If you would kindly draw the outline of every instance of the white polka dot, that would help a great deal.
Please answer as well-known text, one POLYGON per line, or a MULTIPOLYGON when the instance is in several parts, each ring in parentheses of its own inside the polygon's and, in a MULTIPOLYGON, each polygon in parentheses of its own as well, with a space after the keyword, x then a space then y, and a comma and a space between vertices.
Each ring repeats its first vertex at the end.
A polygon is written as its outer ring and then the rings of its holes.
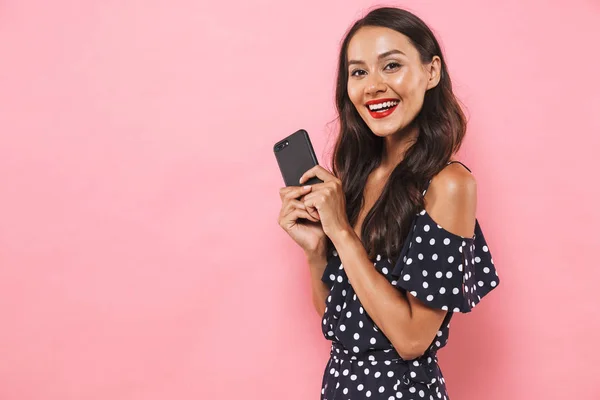
POLYGON ((389 377, 393 377, 394 373, 393 371, 388 371, 387 376, 389 377))
POLYGON ((488 267, 484 267, 483 270, 483 272, 487 274, 488 272, 489 274, 490 270, 488 267))
POLYGON ((335 373, 335 369, 333 368, 330 369, 330 374, 334 375, 333 374, 335 373))
POLYGON ((410 293, 413 297, 417 297, 417 292, 415 291, 411 291, 410 293))
POLYGON ((381 372, 377 371, 374 375, 375 378, 378 378, 381 374, 381 372))
POLYGON ((435 276, 438 278, 441 278, 443 275, 441 271, 437 271, 439 272, 436 272, 435 276))
POLYGON ((417 236, 415 239, 417 243, 421 243, 422 239, 420 236, 417 236))
POLYGON ((419 396, 422 397, 424 397, 424 391, 422 390, 419 391, 419 396))
POLYGON ((430 226, 427 224, 426 224, 423 229, 424 229, 425 232, 428 232, 430 230, 430 226))
POLYGON ((438 258, 438 255, 434 253, 432 256, 432 258, 435 262, 438 258))
POLYGON ((367 376, 368 375, 370 371, 368 370, 370 369, 366 368, 365 367, 364 372, 367 376))
POLYGON ((346 296, 346 291, 344 288, 342 291, 342 295, 345 296, 346 296))
POLYGON ((427 298, 428 301, 432 301, 433 299, 433 295, 428 295, 427 298))
POLYGON ((431 238, 429 242, 431 244, 429 245, 434 245, 435 243, 435 239, 433 238, 431 238))
POLYGON ((370 340, 371 345, 372 344, 375 344, 376 343, 376 339, 372 337, 370 340))
POLYGON ((445 238, 444 240, 444 244, 447 245, 449 245, 450 241, 450 240, 449 238, 445 238))
POLYGON ((354 346, 353 349, 354 352, 357 353, 359 352, 359 348, 356 346, 354 346))
POLYGON ((360 314, 363 314, 364 310, 362 306, 358 308, 360 309, 359 310, 360 314))
POLYGON ((360 337, 361 336, 357 333, 355 333, 353 337, 354 337, 355 340, 358 340, 360 337))
POLYGON ((347 369, 345 369, 342 374, 345 376, 347 376, 349 374, 349 370, 347 369))
POLYGON ((357 387, 357 390, 362 391, 364 387, 364 386, 363 384, 359 384, 357 387))
POLYGON ((416 391, 417 390, 413 387, 410 387, 409 390, 411 393, 415 393, 416 391))
POLYGON ((446 310, 447 311, 448 310, 448 306, 445 305, 441 307, 442 310, 446 310))
POLYGON ((495 281, 491 281, 490 284, 493 288, 494 287, 497 285, 497 282, 495 281))
POLYGON ((349 311, 346 313, 346 317, 349 318, 350 318, 352 314, 351 311, 349 311))
POLYGON ((370 397, 371 396, 371 392, 369 391, 368 391, 365 393, 366 397, 370 397))
POLYGON ((381 260, 381 255, 378 254, 376 257, 376 260, 379 261, 381 260))
POLYGON ((382 393, 385 391, 385 387, 384 386, 380 386, 379 388, 379 392, 382 393))
POLYGON ((385 266, 384 268, 383 266, 382 271, 384 274, 388 274, 388 270, 385 266))
POLYGON ((441 294, 444 294, 446 291, 447 290, 443 287, 442 286, 439 290, 440 295, 441 294))
POLYGON ((484 252, 488 252, 488 246, 484 245, 482 248, 482 249, 484 252))
POLYGON ((397 392, 396 395, 397 398, 402 398, 403 396, 401 392, 397 392))
POLYGON ((392 283, 391 284, 395 286, 397 283, 397 282, 398 281, 394 280, 390 282, 392 283))
POLYGON ((350 378, 353 382, 354 381, 357 379, 357 375, 354 374, 350 376, 350 378))
POLYGON ((481 258, 477 256, 476 258, 475 256, 475 261, 476 263, 480 263, 481 262, 481 258))
POLYGON ((461 310, 457 307, 456 307, 452 310, 455 312, 459 312, 461 310))
POLYGON ((410 374, 411 377, 414 378, 416 377, 416 373, 413 371, 411 371, 410 374))
POLYGON ((330 277, 330 280, 334 281, 335 279, 335 275, 334 274, 330 274, 329 279, 330 277))
POLYGON ((362 328, 363 328, 363 321, 359 321, 359 327, 362 328))
POLYGON ((423 282, 423 288, 428 288, 428 283, 427 282, 423 282))
POLYGON ((341 283, 343 280, 342 276, 341 275, 337 277, 337 281, 341 283))
POLYGON ((346 328, 345 325, 341 324, 340 327, 340 329, 342 332, 345 331, 346 328))
POLYGON ((346 394, 348 393, 348 388, 344 388, 343 393, 346 394))
POLYGON ((452 273, 453 272, 449 271, 446 273, 446 276, 449 280, 452 276, 452 273))
POLYGON ((410 280, 410 276, 409 274, 405 274, 403 278, 404 281, 408 281, 410 280))
POLYGON ((419 253, 418 256, 419 260, 423 260, 424 257, 422 253, 419 253))
POLYGON ((339 304, 336 306, 336 309, 339 313, 341 310, 341 306, 339 304))
POLYGON ((423 270, 422 273, 425 278, 428 274, 429 273, 425 270, 423 270))
POLYGON ((463 271, 463 267, 462 264, 459 264, 458 269, 461 273, 463 271))
POLYGON ((410 265, 412 263, 412 259, 410 258, 409 257, 406 261, 406 265, 410 265))
POLYGON ((448 263, 452 263, 454 261, 454 257, 453 256, 449 256, 448 259, 448 263))
POLYGON ((485 286, 484 285, 484 282, 482 281, 478 281, 478 285, 481 287, 485 286))

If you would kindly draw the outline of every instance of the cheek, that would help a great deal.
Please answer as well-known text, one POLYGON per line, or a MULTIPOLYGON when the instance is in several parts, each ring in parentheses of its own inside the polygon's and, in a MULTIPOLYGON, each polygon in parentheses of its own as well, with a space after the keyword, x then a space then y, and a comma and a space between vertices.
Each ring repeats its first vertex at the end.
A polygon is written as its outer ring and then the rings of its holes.
POLYGON ((402 100, 405 110, 410 110, 414 108, 420 108, 422 104, 424 93, 420 79, 418 77, 411 74, 407 74, 393 78, 395 79, 391 84, 396 92, 402 100))
POLYGON ((355 83, 350 83, 350 81, 347 85, 347 92, 350 99, 354 106, 358 108, 362 101, 362 95, 361 97, 362 89, 355 83))

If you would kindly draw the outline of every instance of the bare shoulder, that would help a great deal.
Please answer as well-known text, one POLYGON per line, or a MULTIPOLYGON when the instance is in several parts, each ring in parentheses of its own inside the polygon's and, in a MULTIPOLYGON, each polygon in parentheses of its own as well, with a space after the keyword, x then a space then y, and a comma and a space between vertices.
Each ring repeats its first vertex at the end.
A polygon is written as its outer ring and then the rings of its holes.
POLYGON ((441 226, 449 232, 465 237, 472 237, 474 233, 476 217, 477 195, 477 183, 474 176, 465 167, 458 163, 452 163, 441 170, 432 180, 425 197, 425 207, 428 214, 441 226))

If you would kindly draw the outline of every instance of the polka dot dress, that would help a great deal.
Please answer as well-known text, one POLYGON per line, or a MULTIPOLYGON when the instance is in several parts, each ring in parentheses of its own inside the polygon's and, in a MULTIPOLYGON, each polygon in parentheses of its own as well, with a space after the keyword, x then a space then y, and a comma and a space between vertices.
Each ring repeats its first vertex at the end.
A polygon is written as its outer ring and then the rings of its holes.
POLYGON ((431 307, 448 311, 435 338, 422 356, 412 360, 403 360, 389 341, 366 312, 349 282, 338 254, 334 249, 329 257, 322 279, 330 288, 322 324, 322 330, 325 338, 332 341, 330 357, 324 370, 320 400, 399 399, 438 399, 449 400, 444 379, 438 364, 437 351, 447 344, 450 321, 454 312, 468 313, 493 289, 498 286, 499 280, 491 254, 477 219, 473 238, 463 237, 449 232, 435 222, 424 209, 415 215, 409 234, 396 262, 377 256, 373 266, 398 290, 409 293, 431 307))

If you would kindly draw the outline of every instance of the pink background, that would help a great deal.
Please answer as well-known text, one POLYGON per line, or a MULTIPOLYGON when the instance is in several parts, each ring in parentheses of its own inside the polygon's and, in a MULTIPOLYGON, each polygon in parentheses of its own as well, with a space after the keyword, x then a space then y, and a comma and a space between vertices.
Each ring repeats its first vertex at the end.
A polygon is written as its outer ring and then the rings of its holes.
MULTIPOLYGON (((320 333, 320 320, 311 303, 308 270, 301 251, 276 223, 283 183, 272 152, 272 143, 301 127, 309 131, 322 164, 328 165, 335 132, 333 102, 334 76, 339 42, 348 26, 376 3, 358 0, 285 2, 279 1, 74 1, 3 1, 0 13, 0 400, 134 399, 317 399, 330 346, 320 333)), ((598 160, 600 125, 600 83, 599 74, 600 4, 595 0, 482 2, 473 1, 384 3, 407 6, 432 26, 444 47, 456 90, 471 116, 468 135, 459 158, 473 170, 479 186, 478 215, 503 282, 472 314, 455 317, 449 346, 439 354, 452 399, 600 399, 598 356, 600 290, 598 160)))

